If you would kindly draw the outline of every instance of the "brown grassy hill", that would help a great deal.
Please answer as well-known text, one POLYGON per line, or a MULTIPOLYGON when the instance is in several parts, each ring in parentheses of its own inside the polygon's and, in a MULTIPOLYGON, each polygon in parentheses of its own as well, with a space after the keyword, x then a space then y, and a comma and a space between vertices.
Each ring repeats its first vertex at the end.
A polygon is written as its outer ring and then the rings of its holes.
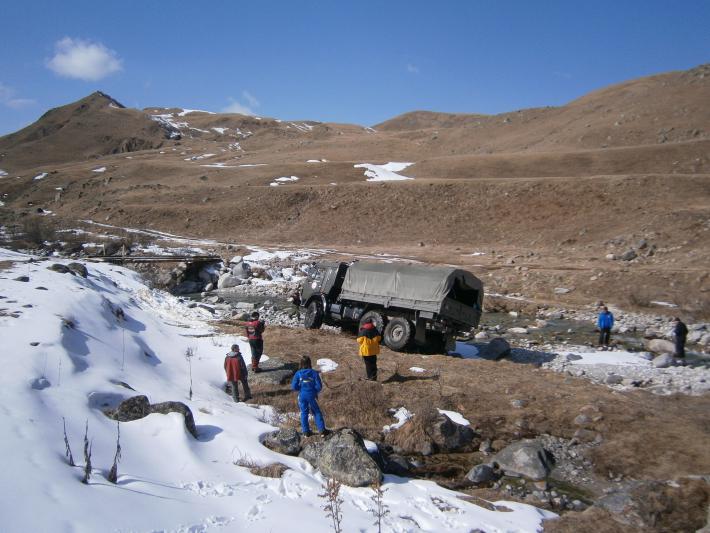
POLYGON ((100 92, 96 92, 78 101, 50 110, 34 123, 18 132, 0 138, 0 151, 3 155, 0 162, 6 170, 18 170, 44 164, 86 160, 112 154, 160 147, 168 135, 165 129, 141 111, 126 108, 109 96, 100 92))
POLYGON ((592 149, 678 142, 710 138, 710 108, 706 103, 710 101, 710 63, 687 71, 667 73, 625 82, 593 92, 561 107, 527 109, 492 116, 478 115, 434 113, 418 111, 399 116, 375 126, 378 131, 397 133, 400 137, 422 142, 427 152, 440 153, 443 146, 457 153, 489 153, 527 151, 551 151, 592 149))

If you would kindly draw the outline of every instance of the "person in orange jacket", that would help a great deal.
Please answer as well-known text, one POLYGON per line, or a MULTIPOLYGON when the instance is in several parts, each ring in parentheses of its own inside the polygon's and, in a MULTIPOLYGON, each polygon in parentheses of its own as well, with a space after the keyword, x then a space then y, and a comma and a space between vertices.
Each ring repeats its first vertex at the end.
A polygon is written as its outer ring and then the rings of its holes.
POLYGON ((380 347, 381 335, 374 323, 374 319, 367 318, 359 330, 357 340, 359 347, 359 354, 364 360, 366 372, 366 379, 372 381, 376 381, 377 377, 377 356, 380 352, 380 347))
POLYGON ((248 383, 248 371, 238 345, 233 343, 230 351, 226 356, 224 362, 224 368, 227 376, 227 380, 230 384, 232 389, 232 395, 235 402, 239 402, 238 382, 241 382, 244 394, 244 401, 251 399, 250 389, 248 383))

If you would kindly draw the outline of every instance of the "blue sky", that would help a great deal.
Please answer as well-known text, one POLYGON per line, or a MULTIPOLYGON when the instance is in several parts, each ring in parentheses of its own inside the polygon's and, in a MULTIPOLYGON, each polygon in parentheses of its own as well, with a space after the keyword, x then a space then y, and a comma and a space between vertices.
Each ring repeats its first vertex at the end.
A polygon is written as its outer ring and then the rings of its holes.
POLYGON ((534 106, 561 105, 592 90, 624 80, 665 71, 687 69, 710 60, 710 0, 542 1, 325 1, 159 1, 3 0, 0 18, 0 135, 14 131, 33 121, 50 108, 73 101, 100 89, 129 107, 172 106, 220 111, 229 109, 286 119, 308 119, 372 125, 407 111, 422 109, 451 112, 496 113, 534 106))

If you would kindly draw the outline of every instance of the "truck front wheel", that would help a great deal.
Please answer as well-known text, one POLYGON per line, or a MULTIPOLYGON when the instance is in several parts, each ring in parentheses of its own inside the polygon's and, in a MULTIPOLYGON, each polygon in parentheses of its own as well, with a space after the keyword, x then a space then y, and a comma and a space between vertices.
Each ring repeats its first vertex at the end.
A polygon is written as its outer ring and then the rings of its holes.
POLYGON ((308 329, 319 329, 323 322, 323 310, 321 302, 318 300, 313 300, 308 305, 305 313, 304 322, 304 327, 308 329))
POLYGON ((399 317, 393 317, 387 324, 384 330, 384 342, 391 350, 400 351, 406 348, 411 343, 414 333, 414 329, 411 322, 405 318, 399 317))

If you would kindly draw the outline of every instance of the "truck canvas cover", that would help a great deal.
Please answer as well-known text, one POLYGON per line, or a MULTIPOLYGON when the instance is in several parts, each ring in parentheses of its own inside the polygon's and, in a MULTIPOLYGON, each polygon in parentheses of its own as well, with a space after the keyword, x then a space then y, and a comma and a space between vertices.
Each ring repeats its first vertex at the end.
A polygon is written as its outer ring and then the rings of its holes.
POLYGON ((414 265, 356 262, 349 267, 343 283, 341 297, 348 298, 367 296, 374 297, 381 302, 403 300, 415 302, 423 309, 438 309, 457 283, 463 289, 474 290, 481 294, 482 283, 469 272, 449 267, 433 267, 414 265))

